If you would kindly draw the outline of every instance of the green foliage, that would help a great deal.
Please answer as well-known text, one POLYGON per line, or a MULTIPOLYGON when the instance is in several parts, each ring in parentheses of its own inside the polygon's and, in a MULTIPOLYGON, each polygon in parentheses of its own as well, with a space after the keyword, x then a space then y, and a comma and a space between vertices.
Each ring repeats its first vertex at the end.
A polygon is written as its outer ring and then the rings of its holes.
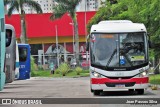
POLYGON ((25 14, 25 13, 24 9, 25 11, 24 7, 25 8, 24 4, 28 5, 29 7, 33 9, 38 13, 42 13, 42 10, 40 4, 35 1, 31 0, 4 0, 4 5, 7 6, 5 5, 10 5, 10 8, 8 10, 8 14, 10 17, 15 10, 16 10, 21 14, 19 15, 25 14))
MULTIPOLYGON (((34 74, 30 76, 35 77, 63 77, 60 73, 58 74, 51 75, 51 72, 47 70, 48 71, 40 70, 38 71, 32 71, 32 74, 34 74)), ((84 77, 89 76, 89 71, 88 70, 84 70, 79 74, 81 75, 76 75, 78 74, 74 71, 70 71, 64 76, 67 77, 84 77)))
POLYGON ((158 75, 150 75, 149 78, 149 82, 152 84, 160 84, 160 74, 156 74, 158 75))
POLYGON ((81 73, 83 69, 80 67, 76 67, 75 70, 78 76, 79 74, 80 76, 80 72, 81 73))
POLYGON ((55 19, 62 17, 66 12, 69 13, 73 20, 76 15, 75 11, 76 13, 76 7, 79 3, 81 0, 56 0, 54 1, 58 3, 58 5, 55 5, 53 8, 53 13, 50 18, 54 20, 55 19))
POLYGON ((31 55, 31 76, 34 77, 35 75, 36 74, 32 71, 35 71, 35 66, 34 59, 31 55))
POLYGON ((38 70, 40 71, 32 71, 31 74, 32 77, 52 77, 53 75, 52 76, 50 71, 38 70))
POLYGON ((56 69, 54 73, 57 74, 61 73, 60 72, 60 69, 56 69))
POLYGON ((70 67, 67 63, 63 63, 58 67, 57 71, 58 69, 59 73, 63 75, 64 76, 67 74, 70 69, 70 67))

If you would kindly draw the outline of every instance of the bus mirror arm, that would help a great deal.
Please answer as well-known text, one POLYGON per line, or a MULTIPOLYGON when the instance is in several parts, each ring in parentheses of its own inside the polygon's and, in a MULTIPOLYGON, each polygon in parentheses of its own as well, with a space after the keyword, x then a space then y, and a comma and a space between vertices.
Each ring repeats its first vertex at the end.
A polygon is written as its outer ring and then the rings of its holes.
POLYGON ((149 48, 154 48, 154 43, 149 40, 148 39, 148 44, 149 48))
POLYGON ((150 34, 148 33, 147 32, 148 40, 148 44, 149 48, 154 48, 154 44, 151 40, 150 38, 150 34))

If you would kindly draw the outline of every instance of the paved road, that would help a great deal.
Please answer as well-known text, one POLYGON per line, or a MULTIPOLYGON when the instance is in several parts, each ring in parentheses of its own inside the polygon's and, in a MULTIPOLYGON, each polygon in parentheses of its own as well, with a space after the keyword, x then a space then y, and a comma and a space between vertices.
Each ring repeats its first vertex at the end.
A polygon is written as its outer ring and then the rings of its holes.
MULTIPOLYGON (((94 96, 90 91, 90 86, 89 84, 90 82, 88 77, 84 77, 80 78, 32 78, 28 80, 23 80, 15 81, 12 83, 6 84, 5 88, 4 90, 0 92, 0 98, 160 98, 160 89, 155 91, 153 91, 150 89, 146 90, 144 95, 136 95, 135 93, 121 92, 106 92, 101 94, 101 96, 94 96)), ((105 105, 88 105, 86 106, 89 107, 105 107, 105 105)), ((76 105, 78 107, 82 107, 87 105, 76 105)), ((4 106, 0 105, 0 107, 9 107, 6 105, 4 106)), ((72 105, 66 105, 63 107, 69 107, 72 105)), ((11 107, 20 107, 18 106, 14 105, 11 107)), ((42 107, 40 106, 34 106, 37 107, 42 107)))

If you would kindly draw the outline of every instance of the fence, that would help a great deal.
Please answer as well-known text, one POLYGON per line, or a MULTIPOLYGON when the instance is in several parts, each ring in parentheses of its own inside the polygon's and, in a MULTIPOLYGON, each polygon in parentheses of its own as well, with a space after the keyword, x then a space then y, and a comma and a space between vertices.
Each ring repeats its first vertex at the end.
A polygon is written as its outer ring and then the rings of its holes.
MULTIPOLYGON (((41 55, 32 55, 32 56, 34 59, 35 66, 35 70, 43 70, 41 69, 46 70, 50 70, 51 64, 54 64, 55 67, 59 65, 64 62, 66 62, 72 67, 70 68, 75 68, 73 67, 77 66, 76 64, 76 60, 74 55, 73 54, 69 54, 63 55, 65 54, 59 54, 57 57, 57 54, 47 55, 43 55, 43 54, 41 55)), ((79 60, 80 64, 79 66, 80 66, 85 69, 88 69, 89 67, 89 57, 86 61, 86 55, 81 55, 80 53, 79 57, 80 56, 79 60)))

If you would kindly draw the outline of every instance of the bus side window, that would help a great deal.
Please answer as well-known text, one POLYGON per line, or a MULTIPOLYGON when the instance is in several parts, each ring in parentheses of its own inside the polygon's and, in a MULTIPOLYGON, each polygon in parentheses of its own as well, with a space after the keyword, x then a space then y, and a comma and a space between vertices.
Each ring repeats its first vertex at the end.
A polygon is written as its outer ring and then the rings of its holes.
POLYGON ((11 44, 12 34, 12 30, 6 29, 6 47, 7 47, 11 44))

